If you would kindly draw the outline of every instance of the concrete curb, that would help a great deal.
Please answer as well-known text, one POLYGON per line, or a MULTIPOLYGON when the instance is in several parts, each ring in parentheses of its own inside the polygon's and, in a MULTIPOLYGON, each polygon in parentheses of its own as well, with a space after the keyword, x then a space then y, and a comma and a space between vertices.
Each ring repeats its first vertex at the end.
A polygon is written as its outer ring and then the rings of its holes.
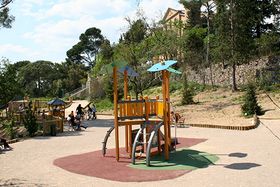
POLYGON ((215 128, 220 129, 235 130, 239 130, 241 131, 254 129, 258 127, 260 123, 259 117, 256 115, 255 114, 252 120, 252 125, 240 126, 223 125, 207 124, 181 124, 177 127, 184 126, 188 126, 204 128, 215 128))

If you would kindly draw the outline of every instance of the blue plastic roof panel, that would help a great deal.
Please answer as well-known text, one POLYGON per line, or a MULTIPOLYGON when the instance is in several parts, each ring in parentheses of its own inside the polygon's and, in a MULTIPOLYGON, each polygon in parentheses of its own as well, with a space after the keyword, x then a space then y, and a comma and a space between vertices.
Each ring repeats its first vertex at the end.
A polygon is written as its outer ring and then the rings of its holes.
POLYGON ((132 67, 126 66, 124 67, 122 67, 118 69, 119 72, 123 74, 124 74, 125 69, 126 70, 128 74, 128 76, 135 77, 140 75, 131 68, 132 67))
POLYGON ((154 65, 147 70, 147 71, 151 72, 155 72, 165 70, 167 69, 174 64, 178 62, 174 60, 165 60, 167 61, 160 62, 154 65))
POLYGON ((177 74, 183 74, 181 72, 170 67, 166 69, 168 70, 167 71, 177 74))

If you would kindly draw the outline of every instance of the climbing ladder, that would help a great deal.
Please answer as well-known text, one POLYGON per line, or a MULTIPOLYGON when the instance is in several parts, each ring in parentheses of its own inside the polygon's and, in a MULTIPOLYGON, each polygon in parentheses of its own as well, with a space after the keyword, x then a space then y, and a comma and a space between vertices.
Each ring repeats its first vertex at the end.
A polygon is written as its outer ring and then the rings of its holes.
POLYGON ((149 166, 150 166, 150 156, 151 150, 154 146, 155 144, 159 144, 157 135, 160 128, 163 124, 163 122, 160 122, 155 125, 152 126, 150 123, 144 123, 138 131, 134 140, 132 151, 132 164, 135 164, 136 154, 136 150, 137 146, 142 145, 142 146, 146 145, 146 165, 149 166), (146 133, 145 130, 146 132, 147 127, 153 127, 152 131, 150 133, 146 133), (148 136, 149 136, 149 139, 146 143, 145 141, 145 137, 148 136), (140 141, 140 137, 143 136, 142 141, 140 141))
POLYGON ((113 127, 110 127, 110 128, 107 132, 102 143, 103 144, 102 149, 102 153, 104 157, 106 154, 107 146, 106 148, 108 139, 109 138, 111 133, 114 129, 114 125, 113 127))

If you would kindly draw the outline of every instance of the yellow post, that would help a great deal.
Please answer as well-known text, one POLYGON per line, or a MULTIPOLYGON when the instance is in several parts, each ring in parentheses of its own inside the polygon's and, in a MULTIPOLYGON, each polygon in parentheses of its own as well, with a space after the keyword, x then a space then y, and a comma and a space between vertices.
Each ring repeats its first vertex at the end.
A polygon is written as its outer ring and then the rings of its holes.
POLYGON ((113 70, 113 77, 114 85, 113 83, 114 93, 114 119, 115 135, 115 140, 116 156, 116 160, 119 161, 119 137, 118 120, 118 96, 117 85, 118 87, 117 82, 117 67, 114 67, 113 70))
MULTIPOLYGON (((157 133, 158 148, 158 153, 161 154, 161 150, 160 152, 161 147, 161 143, 160 132, 160 128, 157 133)), ((156 106, 155 104, 156 108, 156 111, 155 109, 156 113, 156 114, 158 118, 159 111, 158 113, 159 107, 158 108, 159 102, 159 96, 156 96, 156 106)))

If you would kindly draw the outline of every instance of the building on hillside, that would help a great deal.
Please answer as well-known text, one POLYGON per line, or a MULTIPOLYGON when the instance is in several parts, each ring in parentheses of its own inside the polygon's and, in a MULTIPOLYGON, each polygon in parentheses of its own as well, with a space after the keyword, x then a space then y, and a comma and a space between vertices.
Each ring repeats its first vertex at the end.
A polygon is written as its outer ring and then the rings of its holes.
MULTIPOLYGON (((185 27, 187 20, 187 10, 177 10, 172 8, 168 8, 162 20, 164 30, 172 30, 177 32, 178 37, 182 37, 183 33, 183 31, 185 28, 185 27)), ((156 62, 163 60, 169 59, 171 57, 168 55, 161 55, 153 57, 153 61, 156 62)), ((181 50, 178 47, 177 58, 178 59, 179 59, 182 61, 183 58, 181 50)))
POLYGON ((187 20, 187 10, 176 10, 172 8, 168 8, 163 18, 164 27, 167 29, 177 29, 178 31, 178 36, 181 37, 183 32, 184 26, 187 20), (177 24, 182 24, 182 27, 176 27, 177 24))

